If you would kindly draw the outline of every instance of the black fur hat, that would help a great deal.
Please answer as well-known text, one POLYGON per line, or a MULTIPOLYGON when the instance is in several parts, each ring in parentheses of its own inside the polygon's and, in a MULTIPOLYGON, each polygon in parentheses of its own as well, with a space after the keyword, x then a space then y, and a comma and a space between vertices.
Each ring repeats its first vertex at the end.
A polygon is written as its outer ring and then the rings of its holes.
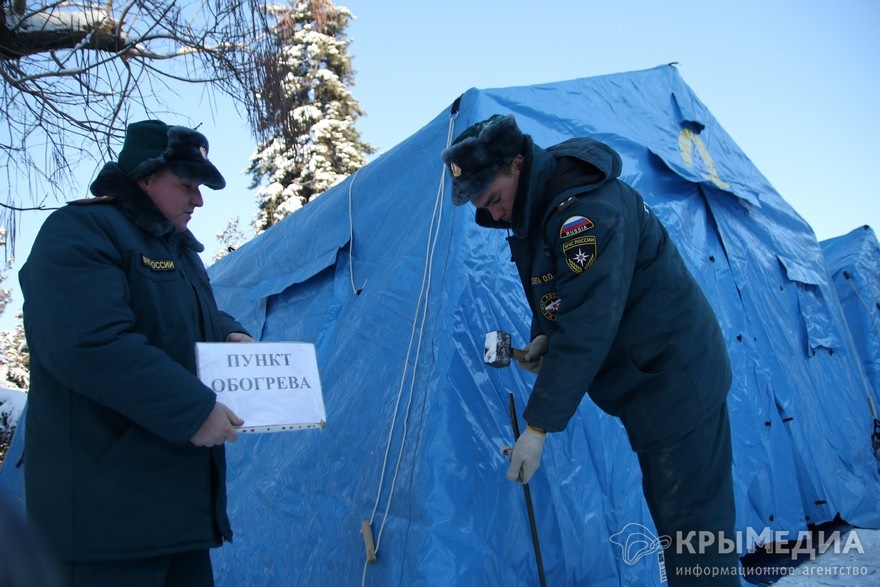
POLYGON ((221 173, 208 159, 208 142, 205 136, 195 130, 181 126, 170 126, 160 120, 147 120, 130 124, 127 129, 123 146, 118 158, 118 167, 135 181, 142 179, 163 168, 167 168, 178 175, 197 182, 215 190, 224 188, 226 183, 221 173))
POLYGON ((452 201, 454 205, 463 205, 485 191, 503 167, 510 164, 517 155, 524 154, 525 136, 518 127, 513 115, 502 115, 496 114, 486 120, 473 124, 454 140, 451 146, 444 150, 441 155, 443 161, 448 165, 453 177, 452 201))

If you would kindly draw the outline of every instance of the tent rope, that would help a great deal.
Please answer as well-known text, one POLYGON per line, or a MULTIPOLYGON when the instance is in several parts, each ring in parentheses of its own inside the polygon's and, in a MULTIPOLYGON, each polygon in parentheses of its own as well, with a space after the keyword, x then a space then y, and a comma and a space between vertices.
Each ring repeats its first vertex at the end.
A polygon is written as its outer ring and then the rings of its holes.
MULTIPOLYGON (((416 374, 425 326, 431 282, 431 276, 434 256, 442 218, 442 204, 444 188, 445 165, 442 170, 429 229, 429 235, 421 287, 416 305, 410 339, 394 409, 394 413, 389 430, 380 476, 380 480, 369 522, 371 527, 376 516, 386 475, 393 436, 406 381, 409 365, 418 329, 418 340, 415 346, 415 354, 406 407, 403 416, 402 435, 398 452, 381 522, 375 542, 374 555, 378 553, 390 509, 403 454, 408 431, 408 419, 415 389, 416 374)), ((451 144, 457 113, 450 117, 446 146, 451 144)), ((362 585, 365 585, 369 559, 363 563, 362 585)))

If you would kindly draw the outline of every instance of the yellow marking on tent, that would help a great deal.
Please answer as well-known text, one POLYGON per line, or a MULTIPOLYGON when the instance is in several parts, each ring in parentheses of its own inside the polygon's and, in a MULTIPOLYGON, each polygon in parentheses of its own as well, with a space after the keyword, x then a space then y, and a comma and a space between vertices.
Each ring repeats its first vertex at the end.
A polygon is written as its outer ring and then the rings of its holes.
POLYGON ((684 128, 679 135, 679 147, 682 158, 685 165, 690 168, 694 167, 693 152, 694 148, 700 156, 705 166, 708 170, 708 174, 704 174, 704 177, 721 189, 729 189, 730 185, 722 180, 719 175, 716 167, 707 147, 699 136, 689 129, 684 128))

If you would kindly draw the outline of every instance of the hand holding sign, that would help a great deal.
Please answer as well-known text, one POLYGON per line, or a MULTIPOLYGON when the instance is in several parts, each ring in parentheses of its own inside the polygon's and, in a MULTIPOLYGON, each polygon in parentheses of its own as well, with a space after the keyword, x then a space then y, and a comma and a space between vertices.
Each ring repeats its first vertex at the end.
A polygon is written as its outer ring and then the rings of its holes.
POLYGON ((191 440, 194 445, 202 447, 210 447, 224 444, 226 441, 233 442, 237 441, 237 433, 234 426, 242 426, 245 422, 240 418, 226 406, 221 403, 217 402, 212 411, 191 440))
POLYGON ((245 345, 222 343, 196 343, 196 355, 200 380, 218 394, 218 400, 245 421, 246 426, 239 428, 240 432, 257 432, 322 427, 326 418, 313 343, 299 342, 255 342, 245 345))

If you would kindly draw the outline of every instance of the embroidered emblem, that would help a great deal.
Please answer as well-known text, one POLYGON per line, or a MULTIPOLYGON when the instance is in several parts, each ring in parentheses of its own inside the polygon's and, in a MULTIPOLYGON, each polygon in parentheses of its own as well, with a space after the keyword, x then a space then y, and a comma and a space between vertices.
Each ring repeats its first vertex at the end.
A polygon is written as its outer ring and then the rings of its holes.
POLYGON ((568 238, 594 228, 594 223, 589 218, 580 215, 569 217, 563 224, 560 230, 560 238, 568 238))
POLYGON ((558 293, 554 291, 546 294, 540 299, 540 308, 543 316, 548 320, 555 321, 561 301, 558 293))
POLYGON ((563 252, 568 266, 575 274, 579 274, 590 267, 596 259, 597 251, 596 236, 582 236, 574 239, 563 244, 563 252))
POLYGON ((203 146, 200 146, 199 149, 202 156, 206 159, 208 158, 208 153, 207 149, 203 146))
POLYGON ((151 259, 144 255, 141 255, 143 265, 154 271, 171 271, 175 270, 175 265, 172 259, 155 260, 151 259))
POLYGON ((462 174, 462 170, 457 164, 453 162, 454 163, 450 163, 450 170, 453 176, 454 177, 458 177, 462 174))

